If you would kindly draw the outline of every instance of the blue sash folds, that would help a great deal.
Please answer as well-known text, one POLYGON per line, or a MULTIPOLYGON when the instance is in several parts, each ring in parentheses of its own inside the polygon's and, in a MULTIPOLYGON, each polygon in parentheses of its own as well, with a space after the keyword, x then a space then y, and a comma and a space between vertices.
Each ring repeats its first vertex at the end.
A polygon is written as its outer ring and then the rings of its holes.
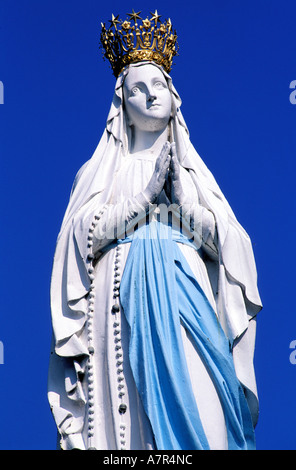
POLYGON ((187 450, 210 449, 202 424, 192 387, 183 346, 180 323, 185 327, 215 386, 223 409, 227 428, 228 448, 232 450, 255 448, 254 431, 248 406, 241 386, 236 376, 230 346, 214 311, 194 276, 176 241, 189 242, 169 226, 156 221, 136 231, 131 240, 126 239, 121 242, 132 241, 120 286, 120 301, 130 329, 129 358, 134 379, 147 416, 150 422, 155 441, 155 445, 158 450, 187 450))

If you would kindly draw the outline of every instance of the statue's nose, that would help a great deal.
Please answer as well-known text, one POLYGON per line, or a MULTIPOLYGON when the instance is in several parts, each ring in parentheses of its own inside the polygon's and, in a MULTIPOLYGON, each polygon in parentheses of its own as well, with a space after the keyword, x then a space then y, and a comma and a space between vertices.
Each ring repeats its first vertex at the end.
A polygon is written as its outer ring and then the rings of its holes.
POLYGON ((152 92, 149 91, 147 95, 147 101, 150 102, 154 101, 156 99, 156 95, 152 92))

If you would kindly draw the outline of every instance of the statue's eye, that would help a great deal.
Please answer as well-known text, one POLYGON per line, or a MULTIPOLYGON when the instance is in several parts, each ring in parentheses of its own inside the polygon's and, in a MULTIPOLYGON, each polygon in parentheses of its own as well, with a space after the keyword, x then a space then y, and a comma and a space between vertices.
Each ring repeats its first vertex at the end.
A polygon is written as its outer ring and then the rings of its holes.
POLYGON ((164 83, 160 81, 159 81, 155 83, 154 86, 156 89, 162 89, 166 87, 164 83))
POLYGON ((134 95, 138 94, 140 90, 139 87, 135 87, 131 90, 131 94, 134 95))

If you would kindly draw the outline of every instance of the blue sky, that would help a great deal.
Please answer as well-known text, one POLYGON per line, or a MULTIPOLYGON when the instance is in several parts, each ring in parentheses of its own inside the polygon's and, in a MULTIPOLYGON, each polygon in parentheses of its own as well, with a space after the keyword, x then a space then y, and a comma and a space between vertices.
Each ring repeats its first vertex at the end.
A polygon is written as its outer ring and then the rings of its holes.
POLYGON ((114 77, 99 48, 99 24, 110 19, 112 13, 123 18, 134 9, 148 15, 156 9, 165 18, 170 17, 178 33, 180 50, 171 74, 175 85, 183 100, 182 111, 191 133, 191 140, 214 175, 240 221, 252 238, 257 265, 259 285, 264 307, 259 315, 255 362, 261 412, 256 432, 257 449, 295 449, 295 386, 296 366, 290 363, 290 342, 296 339, 295 290, 295 207, 296 105, 290 102, 290 83, 296 79, 295 45, 296 41, 295 24, 296 5, 294 1, 252 0, 245 2, 238 0, 123 2, 116 0, 111 5, 97 0, 0 0, 0 79, 4 86, 4 104, 0 104, 1 200, 1 261, 0 340, 4 350, 4 364, 0 364, 0 449, 55 449, 56 439, 55 426, 47 403, 46 388, 51 329, 49 302, 49 286, 56 239, 76 172, 92 154, 102 134, 114 90, 114 77))

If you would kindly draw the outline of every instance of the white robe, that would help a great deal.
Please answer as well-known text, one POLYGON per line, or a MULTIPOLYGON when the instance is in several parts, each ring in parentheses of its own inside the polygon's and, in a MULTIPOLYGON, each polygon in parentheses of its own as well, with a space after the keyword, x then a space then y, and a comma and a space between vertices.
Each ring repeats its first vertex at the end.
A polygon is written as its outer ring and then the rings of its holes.
MULTIPOLYGON (((95 412, 93 445, 99 449, 150 449, 153 445, 150 426, 139 399, 130 368, 128 356, 128 332, 125 318, 123 313, 112 314, 115 258, 115 247, 101 257, 96 269, 96 295, 94 327, 95 369, 95 412), (120 361, 119 365, 114 341, 120 335, 121 340, 120 361), (122 415, 117 412, 121 402, 127 404, 127 411, 122 415), (118 382, 118 368, 123 368, 123 381, 118 382), (105 419, 108 412, 110 419, 105 419), (121 333, 114 334, 114 330, 121 333), (109 410, 105 409, 108 403, 109 410)), ((134 197, 146 188, 154 170, 155 158, 127 156, 123 161, 122 167, 116 176, 111 197, 112 205, 108 205, 101 217, 95 233, 99 234, 101 248, 111 241, 104 239, 104 231, 115 225, 119 217, 132 222, 134 214, 144 213, 144 209, 140 207, 134 197)), ((216 449, 223 449, 228 446, 223 413, 218 396, 205 368, 185 331, 182 327, 185 352, 194 392, 203 424, 210 446, 216 449)), ((181 243, 179 245, 201 287, 215 310, 215 302, 206 268, 201 256, 195 249, 181 243)), ((181 178, 184 188, 197 200, 198 196, 188 173, 182 167, 181 178)), ((120 267, 118 271, 122 274, 131 244, 127 243, 120 246, 120 267)), ((214 234, 215 224, 213 216, 209 214, 204 231, 214 234)), ((157 217, 153 212, 150 216, 151 222, 157 217)))

